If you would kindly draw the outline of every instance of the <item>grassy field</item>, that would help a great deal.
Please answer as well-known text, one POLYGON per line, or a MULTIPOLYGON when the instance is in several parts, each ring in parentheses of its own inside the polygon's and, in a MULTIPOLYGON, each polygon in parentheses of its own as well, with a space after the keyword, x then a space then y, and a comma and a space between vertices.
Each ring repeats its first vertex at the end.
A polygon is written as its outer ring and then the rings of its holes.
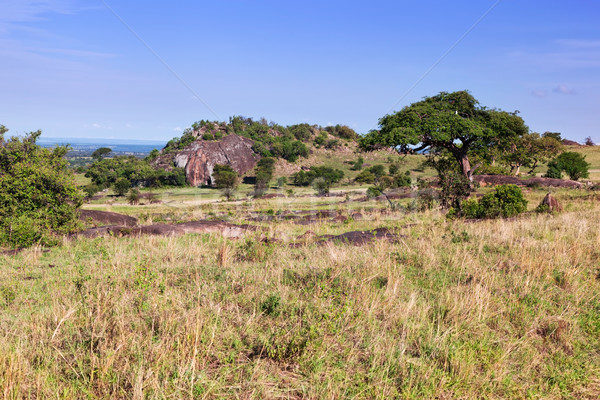
MULTIPOLYGON (((138 217, 144 223, 215 219, 256 226, 240 239, 227 239, 217 234, 193 234, 175 237, 150 236, 65 239, 60 247, 27 249, 16 255, 0 255, 0 386, 4 398, 261 399, 383 399, 462 398, 599 399, 600 389, 600 198, 593 190, 553 190, 566 209, 561 214, 538 214, 533 211, 547 191, 542 188, 525 188, 529 212, 514 219, 472 222, 449 220, 438 210, 419 212, 389 211, 383 202, 362 201, 364 188, 342 185, 332 190, 344 195, 320 198, 309 188, 293 188, 295 194, 271 199, 223 201, 216 190, 191 188, 158 190, 160 203, 135 206, 110 196, 85 204, 84 208, 121 212, 138 217), (376 240, 361 246, 335 242, 296 244, 299 236, 310 237, 386 227, 397 235, 397 241, 376 240), (278 216, 287 211, 334 209, 342 218, 301 224, 283 220, 256 222, 252 216, 278 216)), ((410 169, 418 169, 418 163, 408 158, 410 169)), ((401 204, 407 207, 413 199, 402 199, 401 204)), ((384 158, 364 162, 387 162, 384 158)))

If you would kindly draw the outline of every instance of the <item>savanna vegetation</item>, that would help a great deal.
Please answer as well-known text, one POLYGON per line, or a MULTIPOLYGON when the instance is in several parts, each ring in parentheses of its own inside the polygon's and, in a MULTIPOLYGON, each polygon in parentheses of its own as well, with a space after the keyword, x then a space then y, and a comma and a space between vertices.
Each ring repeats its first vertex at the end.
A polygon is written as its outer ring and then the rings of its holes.
MULTIPOLYGON (((103 150, 86 176, 73 177, 64 159, 65 149, 43 150, 34 145, 37 132, 23 139, 3 139, 0 147, 2 251, 22 246, 6 237, 9 227, 23 215, 21 232, 40 232, 21 250, 0 253, 0 384, 5 398, 251 398, 354 398, 358 399, 489 398, 597 399, 600 395, 600 285, 599 216, 600 152, 596 146, 562 147, 560 134, 530 134, 517 114, 481 108, 469 94, 460 92, 452 103, 452 94, 443 94, 383 119, 381 129, 360 140, 364 151, 358 150, 353 132, 341 126, 319 129, 303 124, 285 128, 285 135, 259 141, 267 155, 250 174, 255 180, 244 182, 228 164, 214 167, 215 188, 177 187, 175 175, 154 176, 149 166, 156 153, 143 160, 113 157, 103 150), (510 175, 526 166, 537 177, 555 167, 567 174, 577 165, 583 166, 593 184, 572 188, 513 185, 479 186, 471 171, 475 168, 510 175), (445 136, 464 136, 467 149, 443 148, 441 135, 425 155, 413 150, 427 139, 414 120, 423 107, 447 128, 445 136), (100 220, 75 218, 78 207, 88 211, 109 211, 137 218, 137 225, 112 230, 100 220), (312 154, 293 163, 279 159, 278 142, 311 143, 312 154), (196 223, 211 229, 184 234, 160 234, 158 227, 196 223), (549 191, 563 205, 559 208, 538 207, 549 191), (508 145, 507 138, 528 142, 529 153, 508 145), (147 234, 133 232, 139 226, 157 227, 147 234), (463 154, 473 166, 465 174, 463 154), (66 236, 80 225, 84 234, 66 236), (81 189, 90 187, 86 204, 81 189), (110 189, 91 198, 100 187, 110 189), (410 154, 383 148, 393 146, 410 154)), ((214 140, 230 131, 256 137, 280 127, 235 116, 226 125, 202 121, 192 125, 193 139, 214 140)), ((179 148, 192 136, 184 136, 169 145, 179 148)))

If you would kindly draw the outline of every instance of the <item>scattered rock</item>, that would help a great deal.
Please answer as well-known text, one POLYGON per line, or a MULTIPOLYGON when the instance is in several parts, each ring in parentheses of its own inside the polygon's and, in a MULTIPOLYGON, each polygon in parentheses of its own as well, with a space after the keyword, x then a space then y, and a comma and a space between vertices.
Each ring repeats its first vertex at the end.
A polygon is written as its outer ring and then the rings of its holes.
POLYGON ((114 225, 135 226, 138 222, 137 218, 129 216, 122 214, 112 212, 91 210, 79 209, 79 219, 85 222, 91 219, 94 223, 98 224, 107 225, 114 225))
POLYGON ((128 236, 151 235, 169 236, 196 233, 219 233, 228 238, 240 238, 247 230, 255 230, 255 227, 247 225, 236 225, 222 221, 216 221, 203 220, 199 221, 195 221, 178 224, 157 224, 141 226, 132 226, 134 227, 114 225, 88 229, 78 233, 74 236, 82 236, 90 238, 101 236, 128 236))
MULTIPOLYGON (((324 245, 328 243, 337 243, 348 244, 358 246, 366 244, 375 240, 387 240, 394 243, 398 242, 401 236, 392 232, 389 228, 377 228, 376 229, 367 231, 352 231, 337 235, 324 235, 316 237, 316 244, 320 245, 324 245)), ((297 238, 302 239, 306 239, 314 236, 314 232, 308 231, 304 234, 297 238)), ((291 244, 292 247, 299 247, 306 244, 308 242, 300 242, 291 244)))
POLYGON ((479 182, 481 186, 491 185, 512 184, 523 186, 533 186, 537 185, 542 186, 572 188, 579 188, 584 187, 582 183, 576 181, 559 179, 537 177, 528 179, 521 179, 515 176, 499 175, 474 175, 473 180, 479 182))

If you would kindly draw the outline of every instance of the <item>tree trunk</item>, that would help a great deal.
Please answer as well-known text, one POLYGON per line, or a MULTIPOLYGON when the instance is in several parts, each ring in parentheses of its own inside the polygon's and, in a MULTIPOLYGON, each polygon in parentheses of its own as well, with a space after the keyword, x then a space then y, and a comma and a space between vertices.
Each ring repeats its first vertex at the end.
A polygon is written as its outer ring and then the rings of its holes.
POLYGON ((472 176, 471 168, 469 160, 467 154, 455 154, 455 156, 461 168, 462 174, 466 177, 472 182, 473 179, 472 176))
POLYGON ((514 175, 517 176, 521 173, 520 172, 521 165, 517 165, 516 168, 514 175))

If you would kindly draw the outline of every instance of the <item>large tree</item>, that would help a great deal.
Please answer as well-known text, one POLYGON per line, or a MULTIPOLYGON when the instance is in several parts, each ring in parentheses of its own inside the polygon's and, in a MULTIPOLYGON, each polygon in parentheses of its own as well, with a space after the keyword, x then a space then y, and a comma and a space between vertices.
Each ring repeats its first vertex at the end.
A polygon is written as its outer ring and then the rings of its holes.
POLYGON ((381 146, 395 147, 399 152, 432 151, 447 151, 457 162, 463 175, 470 179, 477 166, 472 168, 469 157, 472 151, 488 148, 500 139, 507 140, 519 137, 528 132, 528 128, 516 113, 483 107, 467 90, 452 93, 442 92, 435 96, 429 97, 405 107, 401 111, 387 115, 379 120, 380 129, 369 133, 361 141, 361 145, 365 149, 381 146))

